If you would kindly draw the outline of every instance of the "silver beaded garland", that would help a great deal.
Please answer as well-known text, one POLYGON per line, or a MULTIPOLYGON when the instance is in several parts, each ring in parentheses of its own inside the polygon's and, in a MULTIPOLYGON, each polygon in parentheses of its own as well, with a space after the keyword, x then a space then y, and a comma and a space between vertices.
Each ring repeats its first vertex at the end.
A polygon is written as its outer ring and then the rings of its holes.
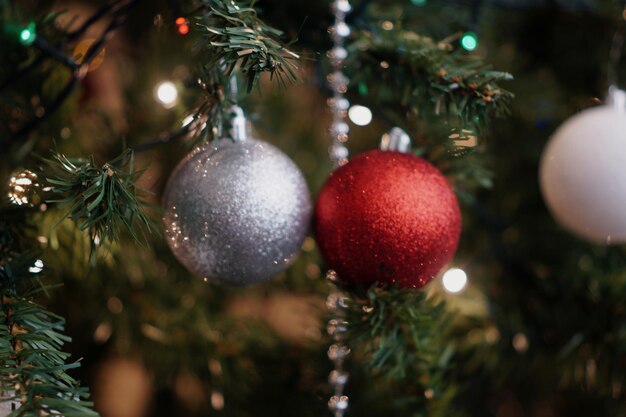
MULTIPOLYGON (((333 93, 333 97, 328 99, 328 105, 334 117, 329 132, 332 140, 332 144, 329 150, 329 156, 335 167, 347 164, 349 153, 345 144, 348 140, 349 126, 346 122, 346 116, 350 103, 345 97, 348 87, 349 79, 342 71, 349 52, 344 46, 345 40, 350 34, 350 27, 345 23, 345 18, 352 8, 348 0, 332 0, 331 9, 335 17, 334 24, 328 29, 334 45, 327 55, 333 67, 333 72, 327 76, 328 84, 333 93)), ((349 398, 343 393, 350 374, 344 370, 344 362, 350 353, 349 347, 344 344, 348 323, 345 319, 346 299, 342 293, 335 284, 338 278, 336 273, 331 270, 326 274, 332 288, 326 303, 332 316, 327 325, 327 332, 333 340, 333 344, 329 348, 327 355, 335 368, 330 372, 328 380, 333 392, 328 402, 329 409, 334 417, 344 417, 349 405, 349 398)))
POLYGON ((293 162, 283 153, 272 145, 252 139, 234 143, 230 140, 221 140, 217 147, 205 146, 188 155, 176 168, 168 181, 163 200, 165 211, 164 219, 167 242, 177 258, 188 270, 212 282, 234 285, 252 284, 269 279, 286 268, 299 252, 310 222, 311 206, 309 190, 302 174, 293 162))
POLYGON ((348 150, 344 143, 348 141, 349 126, 345 120, 350 103, 345 97, 348 87, 349 79, 342 71, 348 56, 348 52, 344 45, 346 39, 351 33, 350 27, 346 24, 345 19, 346 15, 352 10, 351 3, 347 0, 334 0, 331 4, 331 9, 335 18, 333 25, 329 29, 329 33, 333 41, 334 46, 327 54, 334 70, 327 77, 328 84, 333 93, 333 97, 328 99, 328 104, 332 112, 333 118, 332 125, 329 132, 333 142, 329 150, 329 155, 331 160, 335 166, 344 165, 348 160, 348 150))
POLYGON ((345 395, 344 390, 346 384, 349 378, 349 374, 344 368, 344 362, 350 353, 350 348, 344 344, 348 323, 345 319, 345 315, 347 306, 346 298, 336 286, 337 274, 331 270, 326 274, 331 286, 331 291, 326 300, 326 304, 333 317, 328 322, 326 330, 328 334, 332 339, 333 343, 328 350, 327 355, 333 364, 334 368, 329 375, 328 381, 333 391, 333 395, 329 398, 328 405, 329 409, 334 417, 343 417, 349 405, 349 398, 345 395))

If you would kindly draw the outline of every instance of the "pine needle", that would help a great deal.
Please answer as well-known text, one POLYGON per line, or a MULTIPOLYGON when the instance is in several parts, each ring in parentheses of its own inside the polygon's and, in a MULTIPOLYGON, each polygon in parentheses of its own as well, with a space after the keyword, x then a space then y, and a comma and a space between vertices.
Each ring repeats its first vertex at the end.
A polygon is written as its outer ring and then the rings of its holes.
POLYGON ((139 198, 136 182, 143 171, 134 168, 132 151, 127 150, 120 156, 100 167, 96 166, 93 157, 89 159, 71 159, 59 153, 55 153, 51 158, 45 159, 46 165, 45 175, 48 184, 59 198, 47 200, 66 211, 61 221, 68 218, 75 222, 80 229, 88 232, 91 242, 91 254, 93 255, 97 247, 106 241, 113 242, 117 240, 122 229, 126 230, 136 241, 141 242, 143 229, 151 232, 155 229, 153 223, 143 210, 147 203, 139 198))

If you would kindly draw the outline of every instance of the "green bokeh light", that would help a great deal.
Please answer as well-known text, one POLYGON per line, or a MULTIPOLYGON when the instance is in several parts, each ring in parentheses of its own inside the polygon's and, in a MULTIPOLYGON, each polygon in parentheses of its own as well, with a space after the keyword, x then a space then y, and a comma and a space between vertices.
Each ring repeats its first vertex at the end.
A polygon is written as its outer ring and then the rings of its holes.
POLYGON ((22 44, 26 45, 30 45, 35 41, 36 37, 35 26, 33 22, 26 27, 21 30, 19 34, 19 39, 22 44))
POLYGON ((363 96, 367 96, 369 92, 369 89, 366 83, 364 82, 360 82, 358 85, 358 90, 359 94, 363 96))
POLYGON ((461 45, 465 50, 470 51, 474 51, 478 46, 478 39, 476 34, 472 32, 467 32, 462 36, 461 41, 461 45))
POLYGON ((421 6, 425 5, 427 0, 411 0, 412 5, 421 6))

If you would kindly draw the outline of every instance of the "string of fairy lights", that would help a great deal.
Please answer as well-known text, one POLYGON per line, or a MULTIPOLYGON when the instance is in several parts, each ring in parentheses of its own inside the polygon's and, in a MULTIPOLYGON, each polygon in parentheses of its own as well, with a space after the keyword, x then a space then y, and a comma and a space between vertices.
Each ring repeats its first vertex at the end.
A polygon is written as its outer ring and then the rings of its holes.
MULTIPOLYGON (((15 74, 17 80, 25 73, 33 69, 31 67, 46 58, 51 58, 63 64, 72 71, 72 78, 55 98, 47 106, 39 108, 36 118, 23 126, 15 133, 16 137, 24 136, 45 119, 52 115, 78 86, 80 80, 86 73, 85 68, 94 69, 102 57, 101 53, 110 34, 123 23, 129 10, 135 6, 137 0, 111 0, 106 7, 102 7, 81 26, 68 34, 65 43, 71 43, 82 37, 87 29, 95 22, 108 15, 114 16, 114 20, 99 37, 84 45, 80 55, 84 58, 80 59, 62 52, 62 45, 53 45, 38 33, 36 22, 21 24, 5 21, 1 27, 2 36, 20 43, 25 47, 31 47, 39 50, 42 54, 39 60, 15 74)), ((366 107, 358 105, 350 106, 345 100, 335 100, 334 105, 339 106, 342 111, 347 110, 349 119, 357 126, 367 126, 372 121, 372 112, 366 107)), ((178 101, 177 86, 170 81, 163 81, 155 86, 155 99, 166 108, 173 108, 178 101)), ((333 133, 337 140, 332 149, 332 158, 338 163, 345 163, 347 159, 347 149, 342 143, 342 139, 347 133, 348 125, 344 123, 334 123, 332 128, 339 129, 333 133)), ((343 56, 347 56, 341 40, 350 34, 350 27, 343 22, 332 35, 339 37, 338 48, 333 51, 332 61, 340 64, 343 56)), ((177 17, 173 22, 177 33, 183 36, 191 34, 191 21, 177 9, 177 17)), ((478 39, 474 32, 470 30, 458 40, 463 48, 469 51, 478 48, 478 39)), ((347 79, 334 77, 334 81, 340 90, 347 89, 347 79)), ((165 143, 161 134, 158 139, 140 146, 150 148, 157 144, 165 143)), ((188 125, 179 131, 169 136, 174 139, 184 136, 188 129, 188 125)), ((0 85, 0 90, 8 88, 13 84, 13 79, 8 79, 0 85)), ((410 0, 414 6, 423 6, 427 4, 427 0, 410 0)), ((478 12, 473 14, 471 29, 476 27, 478 12)), ((481 10, 482 0, 475 0, 475 10, 481 10)), ((163 19, 159 14, 155 19, 155 24, 163 24, 163 19)), ((343 7, 349 2, 338 2, 338 7, 343 7)))

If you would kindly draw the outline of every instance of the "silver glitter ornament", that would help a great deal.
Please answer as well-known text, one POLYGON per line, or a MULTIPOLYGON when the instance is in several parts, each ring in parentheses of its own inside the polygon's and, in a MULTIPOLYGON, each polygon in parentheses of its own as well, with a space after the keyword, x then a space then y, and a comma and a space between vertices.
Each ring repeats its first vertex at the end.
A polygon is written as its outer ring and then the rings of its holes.
POLYGON ((217 147, 205 146, 188 155, 173 171, 164 193, 163 204, 166 211, 164 218, 167 242, 178 259, 188 270, 213 282, 234 285, 252 284, 269 279, 290 265, 299 252, 310 222, 311 210, 310 194, 303 176, 295 164, 282 152, 270 144, 251 139, 241 142, 221 140, 217 147))

